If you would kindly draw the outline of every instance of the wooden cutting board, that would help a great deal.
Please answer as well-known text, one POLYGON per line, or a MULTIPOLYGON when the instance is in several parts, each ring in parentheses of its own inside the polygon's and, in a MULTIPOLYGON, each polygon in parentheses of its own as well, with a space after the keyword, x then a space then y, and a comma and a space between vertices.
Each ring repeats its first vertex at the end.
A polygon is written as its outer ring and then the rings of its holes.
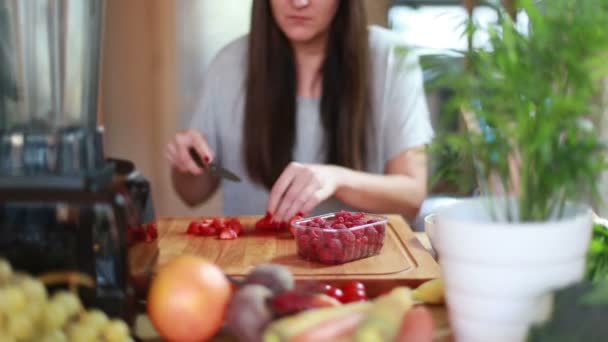
POLYGON ((193 254, 209 259, 221 267, 226 274, 237 279, 245 276, 257 265, 264 263, 274 263, 283 265, 289 268, 298 280, 312 280, 335 283, 356 279, 368 283, 379 292, 400 285, 416 286, 425 281, 439 277, 440 273, 438 264, 417 239, 407 223, 398 215, 388 215, 389 219, 384 247, 379 255, 339 265, 327 265, 303 260, 298 257, 295 240, 288 233, 280 234, 263 234, 254 232, 253 225, 260 217, 240 217, 241 222, 245 225, 245 233, 236 240, 220 240, 214 237, 195 237, 187 235, 185 231, 192 218, 165 218, 158 221, 159 237, 157 243, 149 244, 142 243, 131 247, 129 256, 132 275, 136 277, 147 277, 153 275, 156 269, 176 257, 185 254, 193 254), (370 282, 381 286, 374 287, 370 282))

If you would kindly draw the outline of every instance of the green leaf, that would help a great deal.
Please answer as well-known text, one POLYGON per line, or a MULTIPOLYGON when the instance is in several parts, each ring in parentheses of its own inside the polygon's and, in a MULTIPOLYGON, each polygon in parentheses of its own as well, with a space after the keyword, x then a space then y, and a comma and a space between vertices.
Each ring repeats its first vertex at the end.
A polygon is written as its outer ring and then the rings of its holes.
POLYGON ((484 122, 487 128, 481 136, 461 131, 462 140, 444 140, 453 148, 475 162, 477 177, 483 185, 490 174, 497 174, 507 188, 510 184, 508 156, 517 154, 521 161, 521 193, 517 199, 520 214, 512 220, 525 221, 545 221, 556 212, 561 213, 565 202, 586 202, 599 197, 597 179, 606 168, 605 151, 596 128, 585 129, 580 126, 581 120, 602 121, 602 106, 595 101, 603 89, 600 81, 608 76, 608 29, 608 2, 604 0, 559 0, 545 1, 523 0, 518 4, 529 16, 529 35, 524 35, 518 31, 504 9, 496 2, 499 23, 486 29, 470 19, 463 29, 466 35, 485 33, 490 37, 490 47, 486 49, 473 49, 455 59, 454 54, 436 55, 430 57, 427 71, 434 86, 452 89, 455 93, 445 112, 457 112, 461 108, 469 108, 480 122, 484 122))

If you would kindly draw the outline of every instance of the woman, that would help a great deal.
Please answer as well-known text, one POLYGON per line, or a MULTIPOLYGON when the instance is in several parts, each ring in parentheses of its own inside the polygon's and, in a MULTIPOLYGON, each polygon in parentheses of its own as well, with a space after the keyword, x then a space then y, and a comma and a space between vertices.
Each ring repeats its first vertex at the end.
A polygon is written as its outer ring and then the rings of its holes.
POLYGON ((415 56, 395 50, 399 42, 390 31, 375 27, 367 28, 363 0, 253 0, 251 34, 230 44, 221 51, 208 69, 199 110, 194 116, 189 130, 177 134, 168 146, 167 156, 172 166, 172 176, 175 189, 187 204, 196 205, 205 201, 217 190, 220 180, 197 166, 187 152, 190 147, 194 148, 206 162, 215 162, 245 177, 244 183, 224 182, 224 210, 227 215, 271 213, 276 221, 285 221, 299 212, 307 214, 334 211, 338 209, 356 209, 371 212, 398 212, 409 218, 414 218, 426 194, 426 146, 433 136, 423 89, 422 75, 415 56))

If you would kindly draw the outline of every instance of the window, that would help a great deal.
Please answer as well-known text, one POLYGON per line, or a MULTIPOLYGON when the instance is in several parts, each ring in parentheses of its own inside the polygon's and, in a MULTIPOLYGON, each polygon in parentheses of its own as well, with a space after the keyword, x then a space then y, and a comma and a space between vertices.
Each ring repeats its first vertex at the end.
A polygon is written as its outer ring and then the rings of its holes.
MULTIPOLYGON (((459 0, 447 0, 441 1, 427 0, 425 1, 399 1, 389 10, 389 24, 392 30, 400 33, 411 46, 420 49, 454 49, 463 50, 467 48, 467 39, 464 35, 464 24, 467 17, 466 11, 459 0)), ((473 16, 475 21, 485 27, 496 23, 497 15, 493 9, 481 6, 476 8, 473 16)), ((481 47, 489 40, 486 34, 475 35, 473 43, 475 47, 481 47)), ((518 24, 524 31, 527 26, 527 17, 523 14, 518 16, 518 24)))

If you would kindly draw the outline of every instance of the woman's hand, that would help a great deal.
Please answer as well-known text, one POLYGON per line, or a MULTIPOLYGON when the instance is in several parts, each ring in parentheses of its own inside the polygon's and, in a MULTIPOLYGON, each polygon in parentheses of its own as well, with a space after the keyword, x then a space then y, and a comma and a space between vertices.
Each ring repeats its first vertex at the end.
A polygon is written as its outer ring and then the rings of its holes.
POLYGON ((184 202, 193 207, 202 203, 207 200, 214 194, 218 187, 220 182, 219 178, 212 174, 204 171, 192 158, 190 151, 191 149, 195 151, 205 163, 211 163, 214 159, 214 154, 205 137, 195 130, 187 130, 177 134, 167 146, 166 153, 166 157, 170 162, 172 170, 171 175, 172 182, 176 191, 184 202))
POLYGON ((270 193, 268 207, 268 212, 271 213, 274 221, 286 222, 291 218, 298 213, 308 214, 319 204, 333 195, 339 186, 340 174, 341 167, 328 165, 306 164, 291 162, 273 186, 270 193))
POLYGON ((196 176, 201 175, 204 171, 195 163, 190 154, 190 148, 193 148, 201 157, 205 163, 213 162, 214 154, 204 136, 197 131, 193 130, 187 130, 177 134, 167 146, 166 156, 170 163, 172 168, 182 173, 190 174, 196 176))

